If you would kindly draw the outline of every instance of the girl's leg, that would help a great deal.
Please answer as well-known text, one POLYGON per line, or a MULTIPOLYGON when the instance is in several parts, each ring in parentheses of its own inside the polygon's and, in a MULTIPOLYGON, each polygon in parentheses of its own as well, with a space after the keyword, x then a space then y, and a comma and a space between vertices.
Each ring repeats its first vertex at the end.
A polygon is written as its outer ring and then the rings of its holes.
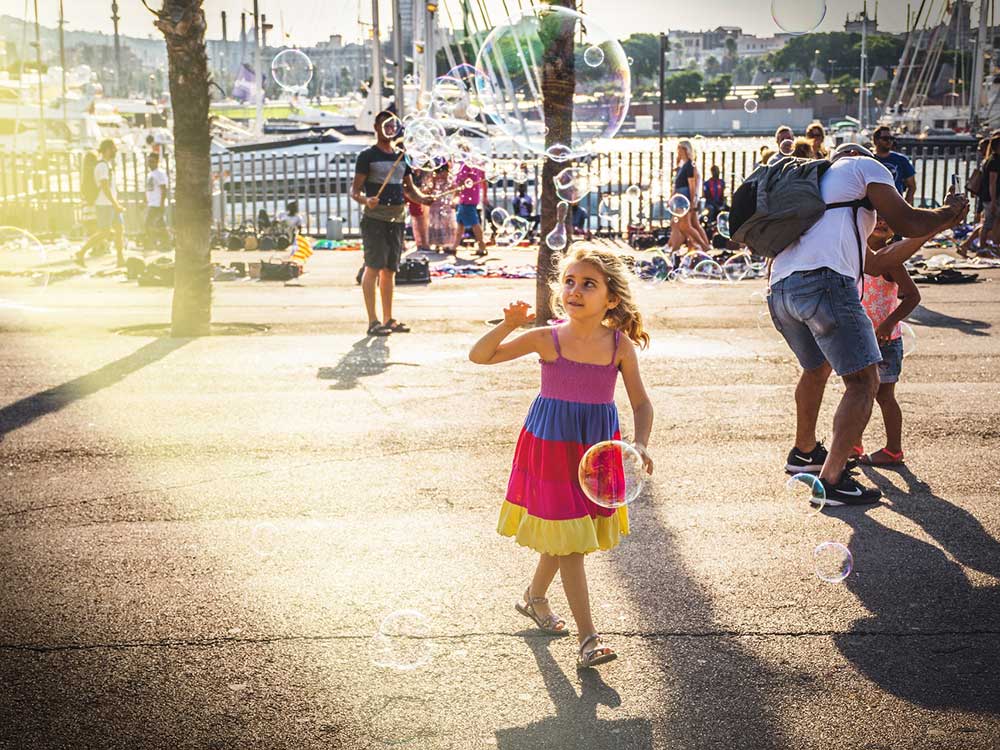
POLYGON ((591 613, 588 587, 584 564, 584 555, 578 553, 558 557, 560 576, 563 587, 577 627, 578 642, 582 643, 588 636, 596 632, 591 613))
POLYGON ((887 450, 895 454, 901 453, 902 414, 901 409, 894 395, 895 383, 882 383, 877 392, 876 399, 880 407, 883 416, 887 438, 886 443, 887 450))
MULTIPOLYGON (((547 596, 547 591, 560 567, 559 558, 551 555, 541 554, 528 591, 525 596, 525 602, 530 603, 530 598, 543 598, 547 596)), ((550 605, 546 602, 536 602, 533 606, 536 613, 543 619, 552 613, 550 605)))

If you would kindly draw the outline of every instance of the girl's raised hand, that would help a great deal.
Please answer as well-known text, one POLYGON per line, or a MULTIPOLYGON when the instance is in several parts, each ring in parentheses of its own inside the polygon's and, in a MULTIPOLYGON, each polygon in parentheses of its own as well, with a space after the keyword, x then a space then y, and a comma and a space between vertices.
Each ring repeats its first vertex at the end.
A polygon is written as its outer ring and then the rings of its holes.
POLYGON ((504 324, 517 328, 532 322, 535 320, 535 313, 529 312, 531 306, 522 300, 518 300, 504 308, 504 324))

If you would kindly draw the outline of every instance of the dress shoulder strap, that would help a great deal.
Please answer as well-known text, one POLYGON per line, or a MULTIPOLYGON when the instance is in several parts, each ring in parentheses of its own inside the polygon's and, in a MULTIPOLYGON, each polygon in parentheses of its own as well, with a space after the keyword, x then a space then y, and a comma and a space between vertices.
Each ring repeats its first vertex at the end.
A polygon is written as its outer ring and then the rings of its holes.
POLYGON ((554 326, 549 330, 551 330, 552 336, 556 351, 558 356, 561 357, 561 352, 558 335, 558 327, 554 326))

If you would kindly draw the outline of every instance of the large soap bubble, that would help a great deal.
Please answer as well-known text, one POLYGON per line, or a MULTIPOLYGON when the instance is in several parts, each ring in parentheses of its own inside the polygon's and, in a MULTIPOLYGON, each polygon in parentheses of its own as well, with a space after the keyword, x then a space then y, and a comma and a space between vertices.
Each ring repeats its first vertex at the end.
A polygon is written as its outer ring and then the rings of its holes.
POLYGON ((297 90, 305 88, 313 77, 314 67, 310 58, 301 50, 290 48, 281 51, 272 59, 271 68, 272 75, 276 83, 282 88, 288 90, 297 90))
POLYGON ((619 42, 583 14, 559 6, 540 6, 501 22, 482 43, 475 67, 488 76, 488 84, 482 94, 484 114, 519 146, 541 155, 554 144, 565 145, 573 157, 589 153, 598 139, 613 137, 621 127, 629 107, 631 83, 627 58, 619 42), (572 55, 567 65, 563 65, 560 50, 564 44, 571 49, 572 55), (563 114, 571 116, 573 122, 564 127, 558 119, 563 114), (597 56, 594 47, 603 51, 603 60, 593 66, 597 56), (566 112, 566 102, 571 102, 572 111, 566 112))
POLYGON ((825 17, 827 9, 825 0, 772 0, 771 5, 772 16, 775 22, 783 31, 793 34, 804 34, 812 31, 818 27, 825 17))

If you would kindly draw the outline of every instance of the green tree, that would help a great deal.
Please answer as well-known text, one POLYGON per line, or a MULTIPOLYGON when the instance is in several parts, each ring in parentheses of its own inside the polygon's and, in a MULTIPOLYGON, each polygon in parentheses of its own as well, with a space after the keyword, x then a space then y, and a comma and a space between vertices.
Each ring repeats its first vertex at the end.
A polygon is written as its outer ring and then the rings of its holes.
POLYGON ((815 98, 817 91, 817 85, 810 79, 806 78, 793 86, 792 90, 797 101, 804 104, 815 98))
POLYGON ((726 52, 722 62, 722 68, 723 72, 732 72, 738 62, 738 44, 735 38, 731 37, 727 37, 725 41, 726 52))
POLYGON ((715 56, 711 56, 706 61, 704 67, 705 75, 712 78, 718 76, 721 71, 721 66, 719 61, 715 56))
POLYGON ((704 83, 702 89, 704 96, 710 101, 724 101, 732 89, 732 76, 728 74, 724 74, 704 83))
POLYGON ((775 90, 771 84, 768 83, 754 91, 756 98, 760 101, 772 101, 775 97, 775 90))
POLYGON ((645 78, 654 78, 658 76, 659 70, 659 54, 660 46, 659 35, 651 33, 639 33, 631 35, 621 42, 626 55, 633 59, 631 70, 634 77, 638 79, 645 78))
POLYGON ((830 83, 834 94, 839 101, 848 107, 856 100, 859 83, 859 79, 848 74, 844 74, 833 79, 830 83))
POLYGON ((668 76, 664 83, 664 89, 665 97, 670 101, 680 103, 686 102, 689 98, 693 98, 701 93, 703 77, 698 71, 686 71, 668 76))
POLYGON ((174 121, 175 174, 174 183, 175 276, 172 306, 171 331, 174 338, 207 335, 211 322, 211 261, 209 244, 212 220, 211 179, 210 175, 209 76, 205 40, 206 22, 202 0, 163 0, 161 9, 156 13, 155 25, 165 36, 168 58, 168 75, 174 121))
POLYGON ((884 102, 888 96, 891 86, 891 79, 885 79, 872 84, 872 93, 876 100, 880 102, 884 102))

